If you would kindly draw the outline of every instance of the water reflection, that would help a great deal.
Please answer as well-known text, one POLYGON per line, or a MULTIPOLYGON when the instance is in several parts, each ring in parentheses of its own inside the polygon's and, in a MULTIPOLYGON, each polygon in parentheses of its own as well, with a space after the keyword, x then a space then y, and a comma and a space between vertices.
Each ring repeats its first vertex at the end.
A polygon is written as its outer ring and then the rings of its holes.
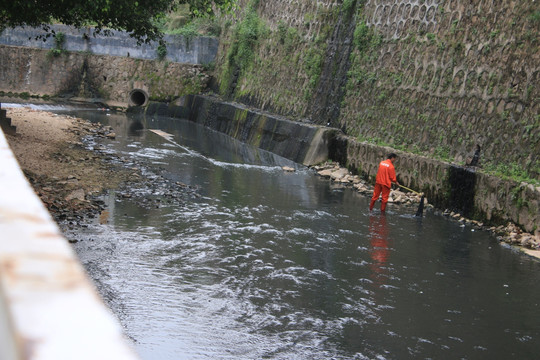
POLYGON ((135 137, 139 137, 143 135, 143 131, 145 128, 143 122, 137 119, 137 120, 132 121, 129 125, 128 132, 127 131, 128 136, 135 137))
POLYGON ((388 276, 387 264, 389 259, 390 252, 389 247, 388 232, 386 216, 385 214, 370 214, 369 219, 370 254, 372 261, 370 265, 371 273, 371 278, 374 284, 379 288, 385 284, 385 280, 388 276))

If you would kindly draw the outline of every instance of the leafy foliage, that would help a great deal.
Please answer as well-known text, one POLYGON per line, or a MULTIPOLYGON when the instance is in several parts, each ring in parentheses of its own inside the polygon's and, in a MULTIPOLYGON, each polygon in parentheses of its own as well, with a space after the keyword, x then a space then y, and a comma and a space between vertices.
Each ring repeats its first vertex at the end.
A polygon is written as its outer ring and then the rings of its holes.
POLYGON ((49 51, 49 55, 56 57, 61 55, 62 54, 66 53, 66 50, 64 49, 65 39, 65 34, 61 32, 59 32, 54 35, 54 44, 55 44, 54 48, 49 51))
POLYGON ((167 48, 165 44, 159 44, 157 48, 157 52, 158 58, 160 61, 164 60, 167 54, 167 48))
POLYGON ((96 32, 107 34, 114 30, 125 30, 140 43, 161 39, 162 33, 158 25, 160 19, 181 4, 188 4, 192 16, 213 16, 215 10, 228 11, 234 6, 237 0, 100 0, 89 1, 77 0, 63 0, 41 1, 14 0, 4 1, 0 9, 0 31, 6 27, 26 26, 41 27, 50 33, 49 24, 55 21, 77 27, 92 25, 96 28, 96 32))

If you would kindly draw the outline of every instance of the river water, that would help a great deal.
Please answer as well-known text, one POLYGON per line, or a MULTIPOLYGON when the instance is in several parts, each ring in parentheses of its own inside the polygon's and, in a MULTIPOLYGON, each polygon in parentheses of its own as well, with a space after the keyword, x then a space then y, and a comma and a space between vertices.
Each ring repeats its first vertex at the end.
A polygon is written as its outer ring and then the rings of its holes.
POLYGON ((368 212, 368 198, 315 175, 312 171, 287 160, 247 146, 188 121, 157 118, 141 119, 96 111, 78 111, 74 114, 113 126, 118 138, 102 141, 107 151, 120 155, 126 163, 141 166, 148 176, 190 186, 194 193, 182 201, 168 201, 166 187, 148 194, 155 200, 152 206, 112 193, 104 198, 109 210, 108 223, 93 222, 85 228, 68 231, 65 236, 76 241, 76 251, 102 295, 120 321, 142 359, 443 359, 537 359, 540 346, 540 262, 507 247, 502 247, 493 236, 427 211, 421 220, 413 216, 415 209, 390 205, 386 215, 368 212), (147 129, 159 129, 173 135, 167 139, 147 129), (292 173, 282 171, 283 164, 297 169, 292 173))

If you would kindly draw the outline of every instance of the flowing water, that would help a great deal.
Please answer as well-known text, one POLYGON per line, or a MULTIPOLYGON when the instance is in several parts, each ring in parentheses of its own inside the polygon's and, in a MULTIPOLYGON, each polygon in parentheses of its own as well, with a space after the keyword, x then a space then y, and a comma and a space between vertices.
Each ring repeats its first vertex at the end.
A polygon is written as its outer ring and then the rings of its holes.
POLYGON ((390 205, 386 216, 368 212, 368 198, 317 176, 308 169, 268 153, 254 149, 187 121, 156 118, 142 121, 120 115, 80 111, 75 114, 113 125, 118 139, 104 141, 107 151, 118 153, 128 162, 142 164, 147 174, 192 186, 198 195, 177 202, 167 202, 165 187, 150 195, 163 201, 148 207, 131 198, 122 198, 113 193, 105 198, 109 210, 108 224, 91 223, 87 228, 68 232, 82 261, 106 301, 119 319, 142 359, 421 359, 535 359, 540 348, 540 262, 500 244, 489 234, 426 211, 423 219, 414 218, 415 209, 390 205), (147 128, 162 129, 173 136, 166 139, 147 128), (295 173, 283 172, 282 164, 295 167, 295 173))

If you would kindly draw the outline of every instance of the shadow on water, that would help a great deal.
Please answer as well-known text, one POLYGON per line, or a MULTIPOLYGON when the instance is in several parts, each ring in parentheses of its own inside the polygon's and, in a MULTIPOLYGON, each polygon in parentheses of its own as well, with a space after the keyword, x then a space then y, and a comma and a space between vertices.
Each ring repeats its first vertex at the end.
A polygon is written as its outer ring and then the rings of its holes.
POLYGON ((128 136, 133 137, 139 137, 143 135, 143 131, 145 128, 143 122, 138 120, 133 120, 129 126, 128 131, 128 136))
MULTIPOLYGON (((385 216, 367 211, 369 198, 316 176, 308 169, 183 120, 127 118, 122 114, 79 112, 74 114, 111 125, 117 134, 116 140, 103 139, 103 145, 132 163, 140 164, 156 181, 165 178, 197 188, 200 195, 169 203, 166 195, 170 189, 157 187, 152 196, 161 200, 154 207, 143 206, 135 200, 111 195, 104 199, 109 206, 109 221, 105 224, 92 223, 65 236, 79 240, 75 245, 77 253, 124 327, 143 359, 255 359, 312 359, 521 358, 535 358, 540 344, 540 263, 502 247, 488 234, 425 211, 423 219, 414 217, 414 209, 390 205, 385 216), (172 135, 170 141, 147 129, 158 129, 172 135), (295 173, 282 172, 281 165, 294 166, 295 173)), ((472 188, 473 180, 457 171, 455 183, 472 188)), ((463 203, 471 199, 464 193, 463 203)))

